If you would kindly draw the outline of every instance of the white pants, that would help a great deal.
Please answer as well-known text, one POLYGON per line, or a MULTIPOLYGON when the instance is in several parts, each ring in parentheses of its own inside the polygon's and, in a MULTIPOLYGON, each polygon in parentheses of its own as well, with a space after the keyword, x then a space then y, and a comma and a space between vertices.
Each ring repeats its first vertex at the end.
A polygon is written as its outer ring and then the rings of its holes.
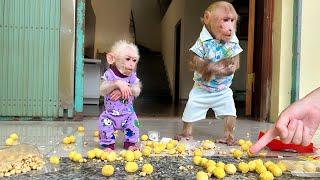
POLYGON ((218 92, 210 92, 201 88, 201 87, 194 86, 189 95, 189 98, 187 103, 183 114, 182 119, 185 122, 193 122, 201 120, 206 118, 206 115, 209 108, 212 108, 215 113, 216 118, 220 119, 224 116, 235 116, 236 118, 236 110, 233 97, 233 93, 231 89, 229 88, 226 89, 218 92))

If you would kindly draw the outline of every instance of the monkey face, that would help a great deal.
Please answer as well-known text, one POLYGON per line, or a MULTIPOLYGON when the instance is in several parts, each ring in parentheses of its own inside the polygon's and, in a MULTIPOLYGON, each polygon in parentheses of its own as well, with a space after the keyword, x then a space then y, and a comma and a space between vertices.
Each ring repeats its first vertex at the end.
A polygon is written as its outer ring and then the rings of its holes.
POLYGON ((123 74, 129 76, 136 68, 137 63, 138 61, 138 57, 134 50, 130 49, 132 48, 127 48, 125 52, 124 53, 116 57, 116 65, 119 71, 123 74))
POLYGON ((205 12, 204 17, 204 23, 206 26, 209 32, 213 35, 215 39, 227 42, 230 41, 231 37, 232 37, 236 30, 236 27, 238 16, 233 7, 231 4, 225 4, 223 3, 219 6, 215 6, 211 9, 205 12))

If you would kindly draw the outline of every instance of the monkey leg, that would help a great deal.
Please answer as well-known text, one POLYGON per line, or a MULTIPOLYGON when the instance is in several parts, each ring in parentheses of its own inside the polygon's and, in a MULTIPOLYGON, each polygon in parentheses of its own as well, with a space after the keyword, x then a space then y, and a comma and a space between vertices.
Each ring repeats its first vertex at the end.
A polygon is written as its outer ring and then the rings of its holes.
POLYGON ((192 138, 192 124, 187 122, 183 122, 183 129, 181 134, 176 134, 174 138, 174 139, 179 141, 184 138, 187 140, 193 139, 192 138))
POLYGON ((234 131, 236 123, 236 117, 234 116, 225 116, 223 117, 224 123, 224 137, 215 141, 218 143, 221 143, 226 144, 230 146, 230 145, 234 145, 236 142, 234 138, 234 131))

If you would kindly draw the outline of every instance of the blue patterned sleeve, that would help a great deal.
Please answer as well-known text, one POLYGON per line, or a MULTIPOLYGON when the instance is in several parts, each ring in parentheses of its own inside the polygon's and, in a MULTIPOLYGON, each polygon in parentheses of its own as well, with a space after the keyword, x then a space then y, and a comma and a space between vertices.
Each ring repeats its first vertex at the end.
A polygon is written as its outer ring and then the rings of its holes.
POLYGON ((204 58, 205 54, 203 43, 201 41, 199 37, 198 39, 194 45, 189 49, 191 51, 201 58, 204 58))
POLYGON ((233 57, 241 53, 243 50, 239 44, 240 43, 234 43, 234 46, 232 48, 233 52, 233 56, 231 57, 233 57))

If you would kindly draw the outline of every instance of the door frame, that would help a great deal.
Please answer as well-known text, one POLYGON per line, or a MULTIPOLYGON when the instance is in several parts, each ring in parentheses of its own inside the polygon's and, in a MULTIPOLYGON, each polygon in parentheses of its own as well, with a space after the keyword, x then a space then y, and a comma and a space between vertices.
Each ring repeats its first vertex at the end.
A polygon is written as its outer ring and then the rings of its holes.
POLYGON ((269 0, 257 1, 257 3, 262 3, 263 7, 263 11, 257 11, 259 17, 260 16, 262 20, 262 26, 255 26, 255 22, 257 22, 256 13, 256 6, 257 8, 256 0, 249 0, 249 13, 248 36, 248 44, 247 67, 246 92, 246 109, 245 114, 248 116, 252 116, 252 108, 255 107, 254 110, 255 110, 254 115, 256 117, 261 121, 269 119, 270 109, 271 90, 272 74, 272 28, 274 9, 274 0, 269 0), (260 39, 255 39, 255 32, 259 32, 259 29, 262 33, 258 35, 260 39), (257 40, 260 40, 261 45, 257 44, 257 40), (256 98, 255 102, 251 102, 253 98, 256 98), (253 67, 257 63, 258 68, 253 67), (252 60, 256 57, 255 61, 252 60))

